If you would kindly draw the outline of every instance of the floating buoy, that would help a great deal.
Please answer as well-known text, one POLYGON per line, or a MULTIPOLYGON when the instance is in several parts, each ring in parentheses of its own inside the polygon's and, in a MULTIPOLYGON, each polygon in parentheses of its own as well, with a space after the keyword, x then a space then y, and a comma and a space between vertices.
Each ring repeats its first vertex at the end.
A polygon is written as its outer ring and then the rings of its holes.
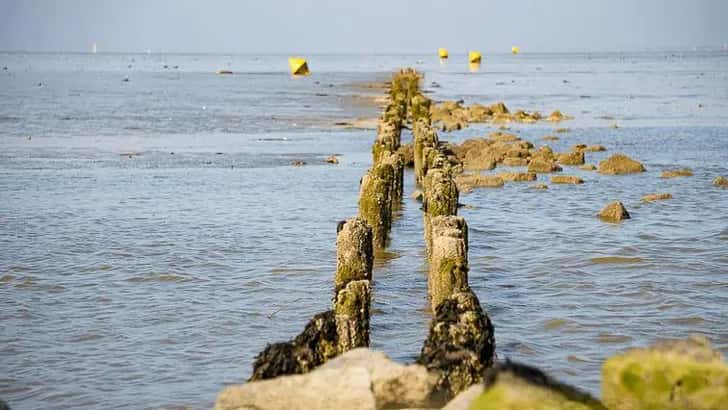
POLYGON ((474 63, 478 64, 481 63, 482 57, 480 52, 476 51, 470 51, 468 57, 469 64, 470 63, 474 63))
POLYGON ((513 47, 511 48, 512 54, 519 54, 520 52, 520 51, 519 47, 515 46, 511 46, 513 47))
POLYGON ((229 70, 220 69, 222 70, 216 70, 216 74, 224 75, 225 74, 233 74, 233 72, 229 70))
POLYGON ((439 48, 438 50, 438 54, 440 59, 447 59, 449 58, 449 54, 447 49, 445 48, 439 48))
POLYGON ((302 58, 294 57, 290 57, 288 61, 289 61, 289 65, 290 69, 292 75, 297 76, 303 76, 310 75, 310 73, 306 60, 302 58))

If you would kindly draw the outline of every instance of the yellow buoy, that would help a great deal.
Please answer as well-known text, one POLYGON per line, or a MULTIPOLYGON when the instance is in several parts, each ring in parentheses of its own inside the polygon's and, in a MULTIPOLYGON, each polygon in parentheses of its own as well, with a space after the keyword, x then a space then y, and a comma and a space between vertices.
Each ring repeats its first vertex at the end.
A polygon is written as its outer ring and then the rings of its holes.
POLYGON ((520 51, 519 47, 515 46, 514 47, 513 45, 511 50, 513 54, 519 54, 520 52, 520 51))
POLYGON ((292 75, 299 76, 305 76, 310 74, 309 68, 305 59, 296 57, 289 57, 289 64, 290 70, 292 75))
POLYGON ((469 63, 469 71, 472 72, 478 72, 480 69, 481 65, 478 61, 478 63, 469 63))
POLYGON ((482 57, 480 52, 476 51, 470 51, 468 56, 469 60, 470 63, 474 63, 478 64, 481 63, 482 57))
POLYGON ((440 59, 448 59, 449 55, 448 50, 444 48, 439 48, 438 50, 438 54, 440 59))

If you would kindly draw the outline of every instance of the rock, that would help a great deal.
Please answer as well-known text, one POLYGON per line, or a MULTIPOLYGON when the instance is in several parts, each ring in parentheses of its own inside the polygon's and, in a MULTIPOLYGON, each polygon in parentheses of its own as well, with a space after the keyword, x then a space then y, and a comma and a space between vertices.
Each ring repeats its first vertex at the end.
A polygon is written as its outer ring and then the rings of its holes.
POLYGON ((535 158, 531 160, 528 166, 528 172, 539 173, 546 173, 557 172, 563 169, 554 162, 550 161, 540 158, 535 158))
POLYGON ((608 359, 602 367, 602 397, 606 405, 612 409, 723 409, 728 402, 728 367, 720 352, 711 348, 710 344, 704 337, 693 336, 685 340, 667 341, 657 343, 648 348, 634 349, 608 359))
POLYGON ((608 204, 599 212, 598 216, 602 219, 611 222, 618 222, 627 219, 631 219, 630 215, 625 208, 622 203, 618 201, 615 201, 608 204))
POLYGON ((671 193, 658 193, 656 194, 649 194, 642 197, 642 201, 649 202, 660 200, 672 199, 673 197, 671 193))
POLYGON ((375 398, 377 409, 391 409, 421 407, 428 407, 432 405, 433 395, 438 375, 429 373, 426 368, 420 365, 403 365, 393 362, 385 353, 372 351, 368 349, 360 348, 351 351, 338 357, 322 366, 320 371, 345 371, 351 369, 365 369, 368 373, 371 380, 371 390, 375 398))
POLYGON ((459 191, 464 193, 469 192, 476 188, 486 187, 491 188, 498 188, 504 186, 504 180, 498 176, 491 175, 471 174, 464 174, 456 177, 455 180, 459 191))
POLYGON ((328 311, 314 316, 306 326, 303 332, 288 342, 270 344, 257 356, 253 366, 253 372, 249 381, 269 379, 284 375, 307 373, 338 354, 338 343, 336 323, 333 311, 328 311))
POLYGON ((529 160, 527 158, 513 157, 507 157, 502 160, 502 165, 507 166, 513 167, 526 166, 529 164, 529 160))
POLYGON ((306 165, 306 162, 302 160, 293 160, 291 163, 291 165, 298 167, 306 165))
POLYGON ((520 140, 520 138, 513 134, 501 132, 499 131, 495 131, 488 134, 487 138, 494 142, 514 142, 520 140))
POLYGON ((417 362, 425 366, 430 371, 438 372, 437 390, 445 402, 471 386, 481 381, 484 370, 492 365, 494 358, 495 344, 493 326, 487 314, 483 311, 475 294, 468 290, 454 295, 440 304, 437 308, 429 329, 429 333, 417 362))
POLYGON ((327 410, 342 409, 373 410, 377 409, 376 400, 371 388, 372 381, 369 372, 364 368, 347 368, 349 369, 318 370, 309 374, 281 377, 271 380, 260 381, 237 386, 226 387, 218 396, 215 405, 215 410, 294 410, 316 409, 327 410))
POLYGON ((545 141, 558 141, 560 138, 557 136, 549 135, 545 135, 547 136, 543 136, 541 139, 545 141))
POLYGON ((589 152, 600 152, 608 150, 603 146, 598 144, 594 144, 596 145, 591 145, 586 147, 584 150, 584 151, 589 152))
POLYGON ((623 154, 615 154, 599 163, 598 170, 599 174, 618 175, 643 172, 645 171, 644 166, 639 162, 623 154))
POLYGON ((550 181, 554 184, 581 184, 585 182, 580 178, 576 176, 558 175, 556 176, 551 176, 550 181))
POLYGON ((508 172, 506 173, 499 173, 497 176, 501 178, 503 181, 512 182, 522 182, 533 181, 537 179, 537 174, 530 172, 508 172))
POLYGON ((713 185, 717 187, 728 187, 728 178, 727 178, 723 176, 718 176, 712 181, 713 185))
POLYGON ((683 169, 667 170, 663 171, 660 176, 662 178, 673 178, 678 177, 693 176, 693 171, 687 168, 681 168, 683 169))
POLYGON ((547 120, 553 122, 559 122, 570 118, 563 114, 558 110, 554 110, 547 118, 547 120))
POLYGON ((416 190, 410 195, 411 199, 413 199, 421 202, 423 198, 423 192, 420 190, 416 190))
POLYGON ((470 409, 475 410, 507 410, 511 409, 548 410, 564 409, 579 410, 606 410, 603 404, 588 394, 573 387, 554 380, 539 370, 535 368, 508 361, 486 371, 484 379, 485 389, 483 393, 474 400, 470 409))
POLYGON ((398 151, 402 157, 403 163, 405 167, 414 167, 414 148, 412 144, 402 144, 398 150, 398 151))
POLYGON ((578 168, 585 171, 592 171, 597 170, 597 167, 595 165, 591 164, 585 164, 578 167, 578 168))
POLYGON ((459 394, 445 405, 441 410, 470 410, 472 404, 483 392, 486 387, 482 384, 476 384, 459 394))
POLYGON ((463 167, 467 170, 490 170, 495 169, 498 159, 493 153, 488 150, 479 151, 475 149, 473 149, 467 152, 463 160, 463 167))
POLYGON ((534 184, 529 186, 529 188, 533 189, 544 190, 548 189, 548 185, 541 183, 537 184, 534 184))
POLYGON ((327 157, 325 161, 326 162, 332 164, 339 164, 339 161, 336 155, 332 155, 328 157, 327 157))
POLYGON ((493 114, 508 114, 509 112, 508 108, 506 106, 503 102, 498 102, 488 107, 493 114))
POLYGON ((554 132, 559 133, 567 133, 571 131, 570 128, 556 128, 554 131, 554 132))
POLYGON ((557 157, 557 162, 562 165, 583 165, 585 161, 584 160, 584 153, 585 152, 581 151, 568 152, 570 153, 559 154, 557 157))

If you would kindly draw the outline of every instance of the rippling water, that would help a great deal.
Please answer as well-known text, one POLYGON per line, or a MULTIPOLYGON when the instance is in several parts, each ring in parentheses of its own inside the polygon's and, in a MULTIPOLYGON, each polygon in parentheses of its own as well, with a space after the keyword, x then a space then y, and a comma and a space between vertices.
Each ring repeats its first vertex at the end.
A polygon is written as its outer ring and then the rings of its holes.
MULTIPOLYGON (((609 152, 586 154, 589 164, 621 151, 642 161, 649 172, 631 176, 603 176, 567 166, 564 173, 582 176, 585 185, 551 185, 547 191, 532 190, 522 182, 461 196, 470 230, 470 282, 495 324, 499 357, 524 361, 542 367, 553 375, 598 393, 600 364, 607 355, 663 337, 703 333, 728 354, 728 218, 728 191, 711 187, 712 177, 728 174, 728 55, 721 53, 487 55, 480 72, 470 73, 455 55, 443 66, 430 56, 311 56, 312 77, 293 80, 287 74, 285 56, 161 55, 0 55, 0 122, 0 368, 0 397, 16 408, 91 407, 209 407, 224 384, 240 382, 250 374, 252 360, 266 343, 288 339, 300 331, 312 314, 327 309, 332 294, 336 223, 357 213, 358 181, 368 168, 373 131, 334 130, 332 122, 376 113, 359 95, 379 92, 355 84, 385 78, 395 67, 415 66, 426 73, 426 85, 435 99, 462 98, 468 103, 504 100, 509 107, 549 111, 557 108, 576 117, 551 145, 557 152, 578 143, 605 145, 609 152), (621 199, 634 218, 619 225, 602 223, 594 215, 608 200, 621 199), (662 169, 692 167, 693 178, 660 179, 662 169), (675 199, 642 204, 641 195, 670 191, 675 199), (325 165, 323 158, 338 152, 341 165, 325 165), (235 76, 211 75, 218 68, 232 69, 235 76), (306 160, 307 167, 290 167, 293 159, 306 160)), ((428 326, 420 204, 408 199, 393 227, 390 258, 376 262, 371 345, 408 362, 417 356, 428 326)), ((512 127, 521 137, 538 144, 554 127, 545 123, 512 127)), ((475 126, 440 138, 457 141, 487 133, 491 127, 475 126)), ((407 192, 414 190, 411 173, 407 175, 407 192)))

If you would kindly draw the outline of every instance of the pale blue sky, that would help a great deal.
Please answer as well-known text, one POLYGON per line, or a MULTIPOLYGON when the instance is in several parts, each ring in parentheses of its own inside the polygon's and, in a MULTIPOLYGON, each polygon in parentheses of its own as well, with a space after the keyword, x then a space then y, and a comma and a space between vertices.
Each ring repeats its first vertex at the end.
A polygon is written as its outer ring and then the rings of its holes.
POLYGON ((212 0, 0 0, 0 50, 55 51, 89 51, 92 42, 97 42, 100 51, 223 52, 237 53, 254 52, 282 53, 293 52, 414 53, 429 52, 438 47, 448 47, 453 52, 462 52, 472 48, 488 51, 508 51, 511 45, 519 45, 525 51, 582 51, 668 49, 690 49, 695 46, 718 48, 728 42, 728 0, 491 0, 373 0, 352 2, 344 0, 212 0))

